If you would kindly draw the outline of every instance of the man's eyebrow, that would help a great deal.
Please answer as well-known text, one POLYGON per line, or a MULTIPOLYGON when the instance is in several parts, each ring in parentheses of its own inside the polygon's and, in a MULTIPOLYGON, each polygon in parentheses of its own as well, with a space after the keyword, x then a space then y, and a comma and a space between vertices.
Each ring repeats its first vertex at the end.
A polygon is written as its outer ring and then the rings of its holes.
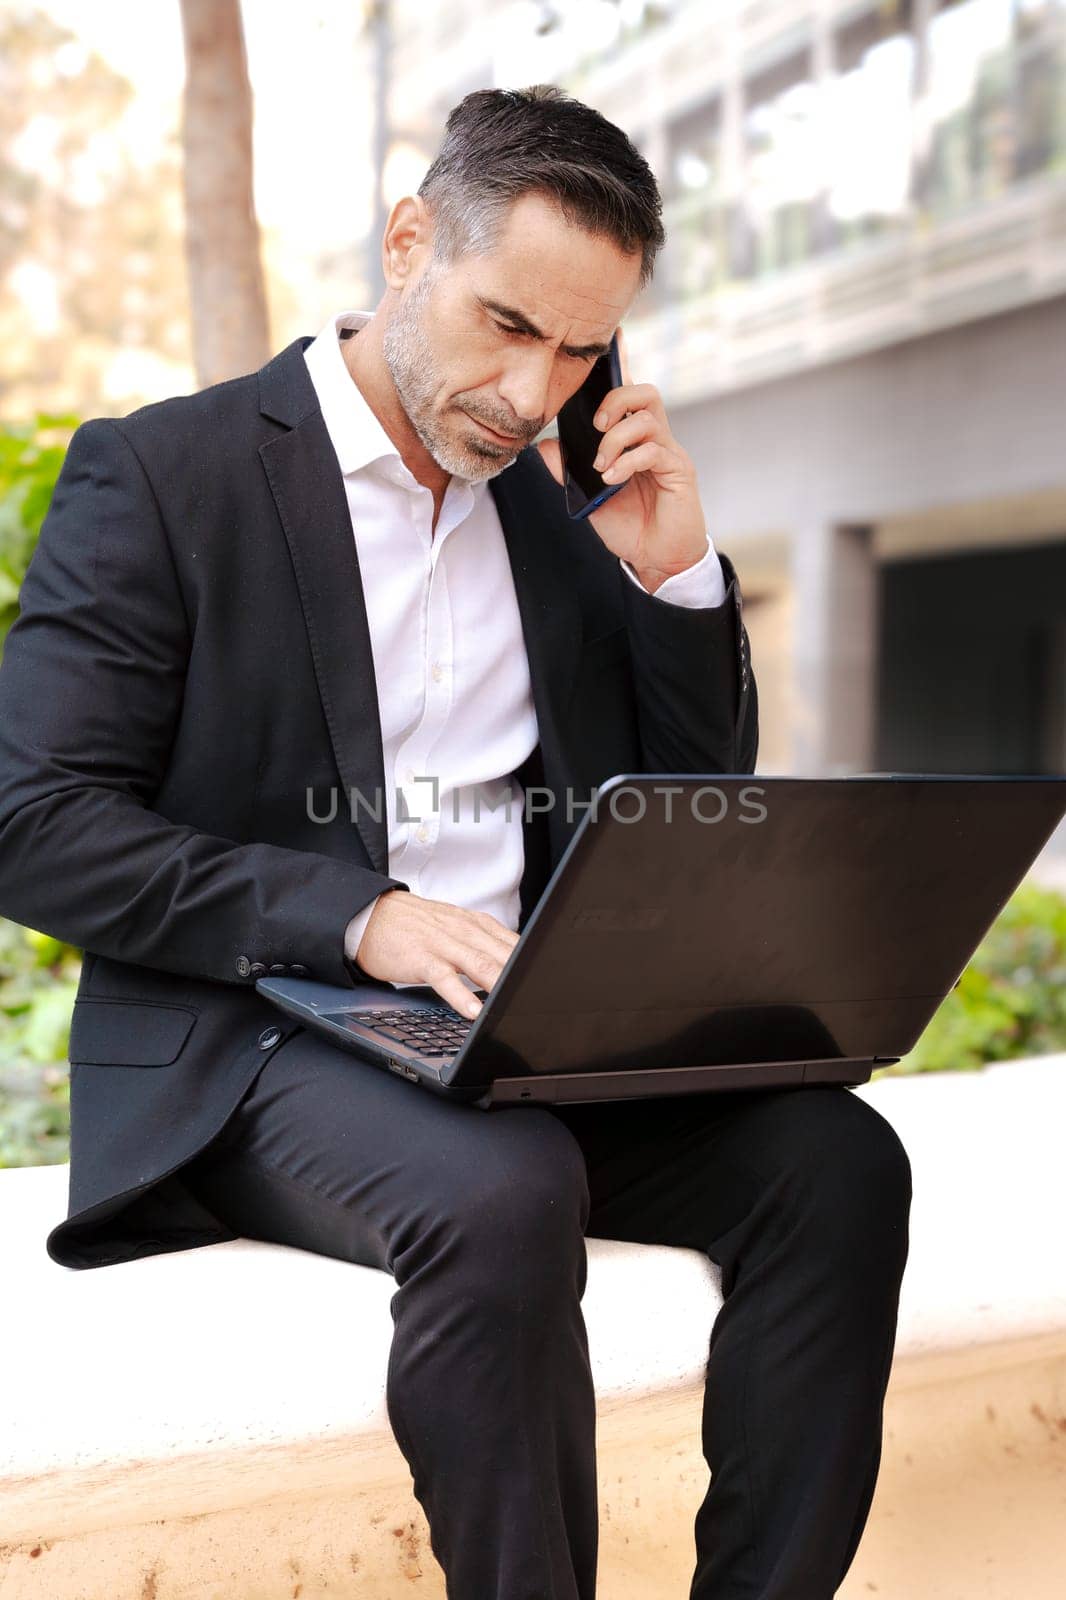
MULTIPOLYGON (((514 324, 522 331, 541 341, 545 341, 547 337, 526 315, 516 308, 507 306, 494 300, 478 295, 477 299, 484 308, 506 319, 514 324)), ((607 353, 610 347, 610 341, 606 344, 593 344, 582 346, 562 346, 566 354, 580 357, 589 356, 599 357, 607 353)))

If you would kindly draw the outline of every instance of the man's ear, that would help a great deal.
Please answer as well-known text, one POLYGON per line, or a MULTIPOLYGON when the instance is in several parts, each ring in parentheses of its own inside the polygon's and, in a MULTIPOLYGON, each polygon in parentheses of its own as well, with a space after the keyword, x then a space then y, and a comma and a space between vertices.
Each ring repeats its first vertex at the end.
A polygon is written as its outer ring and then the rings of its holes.
POLYGON ((421 196, 404 196, 394 204, 387 220, 382 242, 382 264, 385 281, 388 287, 397 291, 401 290, 417 264, 418 256, 410 257, 417 246, 431 247, 432 229, 425 203, 421 196))
POLYGON ((556 437, 550 437, 538 441, 535 447, 548 468, 553 478, 558 485, 562 486, 564 482, 564 474, 562 466, 559 442, 556 437))
POLYGON ((628 385, 632 383, 631 371, 629 361, 628 347, 623 327, 619 325, 616 332, 619 356, 619 365, 623 384, 628 385))

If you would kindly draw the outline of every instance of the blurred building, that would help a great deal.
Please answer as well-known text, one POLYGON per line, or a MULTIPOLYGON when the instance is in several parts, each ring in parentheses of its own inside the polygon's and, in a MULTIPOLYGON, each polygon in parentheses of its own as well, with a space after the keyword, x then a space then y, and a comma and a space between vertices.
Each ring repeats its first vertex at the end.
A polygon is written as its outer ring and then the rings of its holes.
MULTIPOLYGON (((663 187, 669 243, 629 333, 634 375, 660 385, 678 435, 696 461, 713 534, 740 571, 763 711, 760 770, 826 774, 870 770, 1011 773, 1066 772, 1066 0, 773 0, 495 6, 439 3, 417 29, 404 23, 411 6, 395 2, 390 115, 405 137, 433 151, 447 111, 471 87, 551 77, 624 127, 645 152, 663 187)), ((1054 844, 1066 878, 1066 828, 1054 844)))

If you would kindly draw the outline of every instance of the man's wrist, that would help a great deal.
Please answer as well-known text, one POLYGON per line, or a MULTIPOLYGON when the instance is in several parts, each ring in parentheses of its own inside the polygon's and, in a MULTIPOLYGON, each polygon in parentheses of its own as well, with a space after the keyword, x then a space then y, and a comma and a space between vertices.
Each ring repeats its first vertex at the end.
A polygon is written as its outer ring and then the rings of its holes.
MULTIPOLYGON (((654 594, 658 588, 662 585, 671 574, 651 569, 642 569, 632 568, 641 585, 650 593, 654 594)), ((678 571, 684 571, 688 570, 687 566, 678 571)))
POLYGON ((725 599, 726 585, 720 558, 708 533, 704 552, 690 563, 669 573, 652 568, 637 570, 623 559, 621 564, 628 581, 644 592, 657 596, 660 601, 689 608, 705 609, 718 607, 725 599))

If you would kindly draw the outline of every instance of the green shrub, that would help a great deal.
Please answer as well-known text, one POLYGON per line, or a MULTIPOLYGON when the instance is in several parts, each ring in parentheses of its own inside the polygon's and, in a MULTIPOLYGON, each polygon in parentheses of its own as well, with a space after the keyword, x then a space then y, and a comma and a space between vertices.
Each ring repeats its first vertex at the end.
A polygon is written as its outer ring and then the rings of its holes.
POLYGON ((1066 896, 1028 881, 1021 884, 985 936, 962 975, 958 986, 947 996, 914 1049, 897 1064, 882 1071, 891 1074, 949 1070, 974 1070, 994 1061, 1066 1051, 1066 896))
POLYGON ((17 597, 58 477, 71 432, 79 425, 76 416, 39 413, 31 423, 0 426, 0 646, 17 614, 17 597))
MULTIPOLYGON (((70 1018, 80 970, 80 951, 0 919, 0 1167, 66 1161, 69 1154, 69 1084, 66 1064, 70 1018)), ((80 420, 76 416, 39 413, 31 423, 0 426, 0 647, 18 611, 17 597, 51 499, 70 436, 80 420)))
POLYGON ((69 1156, 69 1076, 66 1064, 71 1016, 80 974, 81 954, 73 947, 0 918, 0 1167, 47 1164, 66 1161, 69 1156))

